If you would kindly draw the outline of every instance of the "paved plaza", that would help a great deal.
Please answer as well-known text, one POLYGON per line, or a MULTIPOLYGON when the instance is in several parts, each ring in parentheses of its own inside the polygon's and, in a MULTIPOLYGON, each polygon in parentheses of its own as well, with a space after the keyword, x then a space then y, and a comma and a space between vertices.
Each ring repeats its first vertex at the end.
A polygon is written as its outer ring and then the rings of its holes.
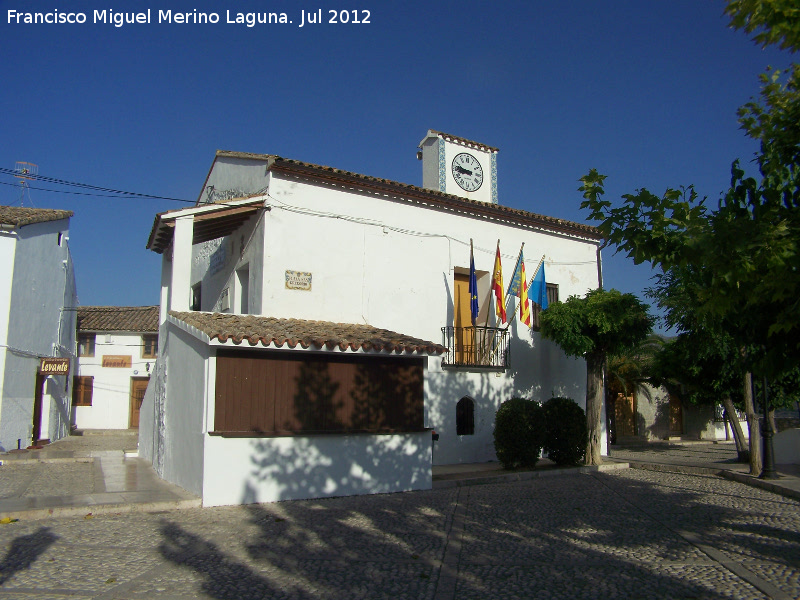
POLYGON ((626 469, 603 473, 566 475, 517 482, 445 488, 422 492, 233 507, 94 515, 19 521, 0 526, 0 599, 146 599, 365 598, 417 599, 616 598, 800 598, 800 502, 718 477, 626 469))

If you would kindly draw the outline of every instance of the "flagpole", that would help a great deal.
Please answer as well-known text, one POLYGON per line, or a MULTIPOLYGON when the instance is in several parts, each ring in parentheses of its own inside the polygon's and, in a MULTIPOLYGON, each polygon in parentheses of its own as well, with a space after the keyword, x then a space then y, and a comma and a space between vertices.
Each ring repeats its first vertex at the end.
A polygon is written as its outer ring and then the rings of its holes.
MULTIPOLYGON (((484 305, 488 306, 487 307, 487 315, 485 325, 488 328, 489 324, 490 315, 492 311, 488 309, 491 305, 490 302, 494 283, 493 280, 489 287, 486 299, 484 305)), ((496 244, 499 250, 499 238, 496 244)), ((494 277, 494 273, 493 271, 492 277, 494 277)))
MULTIPOLYGON (((542 258, 537 266, 537 269, 535 270, 533 275, 528 283, 528 288, 531 285, 545 259, 545 255, 543 255, 542 258)), ((506 327, 506 331, 516 318, 517 312, 516 310, 512 313, 512 317, 510 318, 506 327)))
MULTIPOLYGON (((516 273, 519 266, 520 260, 523 254, 524 246, 524 242, 522 242, 520 250, 515 266, 514 270, 512 272, 512 277, 509 283, 509 287, 506 291, 506 304, 505 308, 506 310, 506 314, 508 314, 508 306, 511 301, 511 297, 514 297, 514 295, 509 293, 510 289, 513 284, 514 277, 516 273)), ((510 326, 510 320, 509 323, 510 326)), ((505 328, 508 329, 508 327, 505 328)))

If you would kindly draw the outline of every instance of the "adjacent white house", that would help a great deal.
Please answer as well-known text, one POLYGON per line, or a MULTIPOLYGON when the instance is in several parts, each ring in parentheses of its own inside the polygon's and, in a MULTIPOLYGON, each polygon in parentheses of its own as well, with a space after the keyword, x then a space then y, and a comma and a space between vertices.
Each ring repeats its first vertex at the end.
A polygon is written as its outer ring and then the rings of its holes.
MULTIPOLYGON (((555 394, 585 403, 586 362, 570 358, 538 333, 535 305, 532 329, 515 318, 508 324, 497 319, 490 291, 498 245, 507 288, 523 245, 528 280, 542 261, 550 301, 584 294, 600 284, 600 233, 593 227, 500 205, 497 190, 497 148, 430 130, 419 145, 423 187, 264 154, 217 151, 195 207, 157 214, 147 247, 163 255, 159 357, 141 412, 140 455, 151 459, 160 476, 202 496, 205 506, 430 488, 432 465, 496 460, 492 437, 495 411, 513 395, 544 401, 555 394), (473 326, 469 290, 471 246, 475 265, 479 312, 473 326)), ((508 315, 519 314, 512 298, 508 315)))
POLYGON ((82 306, 77 309, 78 367, 73 384, 73 407, 72 424, 79 429, 121 429, 138 428, 140 408, 157 355, 159 306, 120 307, 116 306, 82 306))
MULTIPOLYGON (((733 439, 732 427, 725 415, 721 404, 696 406, 682 402, 679 393, 672 393, 663 387, 657 388, 647 384, 638 384, 627 396, 619 394, 614 403, 616 435, 616 442, 621 444, 639 441, 650 441, 676 439, 716 441, 733 439)), ((738 412, 734 416, 741 424, 745 437, 749 436, 745 415, 738 412)))
POLYGON ((69 433, 70 415, 71 377, 75 367, 75 306, 77 302, 75 279, 68 243, 70 211, 21 207, 0 206, 0 294, 0 452, 58 439, 69 433))

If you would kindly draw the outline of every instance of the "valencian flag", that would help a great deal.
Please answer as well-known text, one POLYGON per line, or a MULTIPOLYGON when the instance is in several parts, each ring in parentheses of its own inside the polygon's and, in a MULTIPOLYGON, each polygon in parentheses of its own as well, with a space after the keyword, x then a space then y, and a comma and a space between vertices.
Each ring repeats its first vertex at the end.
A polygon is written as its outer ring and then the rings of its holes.
POLYGON ((503 324, 507 322, 507 317, 505 308, 504 287, 502 275, 501 257, 499 249, 499 239, 498 241, 496 255, 492 281, 492 291, 496 298, 496 312, 497 316, 503 324))
POLYGON ((523 253, 524 243, 523 243, 513 272, 509 286, 506 292, 506 296, 519 296, 520 292, 520 285, 521 277, 520 268, 523 258, 523 253))
POLYGON ((521 272, 520 285, 520 292, 519 296, 520 300, 520 321, 529 327, 532 325, 530 307, 528 296, 528 286, 525 271, 524 259, 521 252, 520 259, 521 272))
POLYGON ((472 241, 471 239, 470 246, 470 263, 469 284, 470 306, 471 317, 472 325, 475 326, 478 315, 478 302, 477 283, 473 252, 472 241))
POLYGON ((541 308, 543 310, 548 308, 547 292, 546 288, 545 271, 544 259, 543 258, 532 280, 529 291, 529 295, 532 301, 538 304, 541 308))

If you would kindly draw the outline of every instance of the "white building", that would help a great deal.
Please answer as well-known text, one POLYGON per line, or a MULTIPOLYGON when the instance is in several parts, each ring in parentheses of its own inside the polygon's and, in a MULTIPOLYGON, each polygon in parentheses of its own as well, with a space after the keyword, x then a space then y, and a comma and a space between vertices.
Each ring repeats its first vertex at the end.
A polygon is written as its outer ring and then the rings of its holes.
POLYGON ((74 272, 68 245, 70 211, 0 206, 0 294, 0 451, 7 451, 37 443, 59 439, 69 433, 71 384, 70 378, 75 366, 75 306, 77 302, 74 272))
POLYGON ((159 306, 118 307, 114 306, 83 306, 78 309, 77 318, 79 366, 73 385, 73 424, 79 429, 119 429, 138 428, 140 408, 157 355, 159 306))
POLYGON ((141 413, 140 454, 151 459, 160 475, 202 496, 205 505, 228 504, 428 488, 431 484, 431 465, 496 460, 493 444, 493 417, 501 402, 517 395, 544 401, 556 394, 585 404, 586 362, 566 357, 559 348, 516 319, 508 326, 498 322, 489 294, 498 240, 507 286, 523 243, 529 279, 543 256, 550 299, 584 294, 600 284, 599 232, 592 227, 503 206, 497 202, 497 149, 430 130, 420 145, 425 188, 268 155, 218 151, 195 207, 157 215, 147 247, 163 255, 160 358, 141 413), (480 312, 472 329, 468 290, 471 239, 474 249, 480 312), (431 428, 440 436, 432 445, 431 428))

